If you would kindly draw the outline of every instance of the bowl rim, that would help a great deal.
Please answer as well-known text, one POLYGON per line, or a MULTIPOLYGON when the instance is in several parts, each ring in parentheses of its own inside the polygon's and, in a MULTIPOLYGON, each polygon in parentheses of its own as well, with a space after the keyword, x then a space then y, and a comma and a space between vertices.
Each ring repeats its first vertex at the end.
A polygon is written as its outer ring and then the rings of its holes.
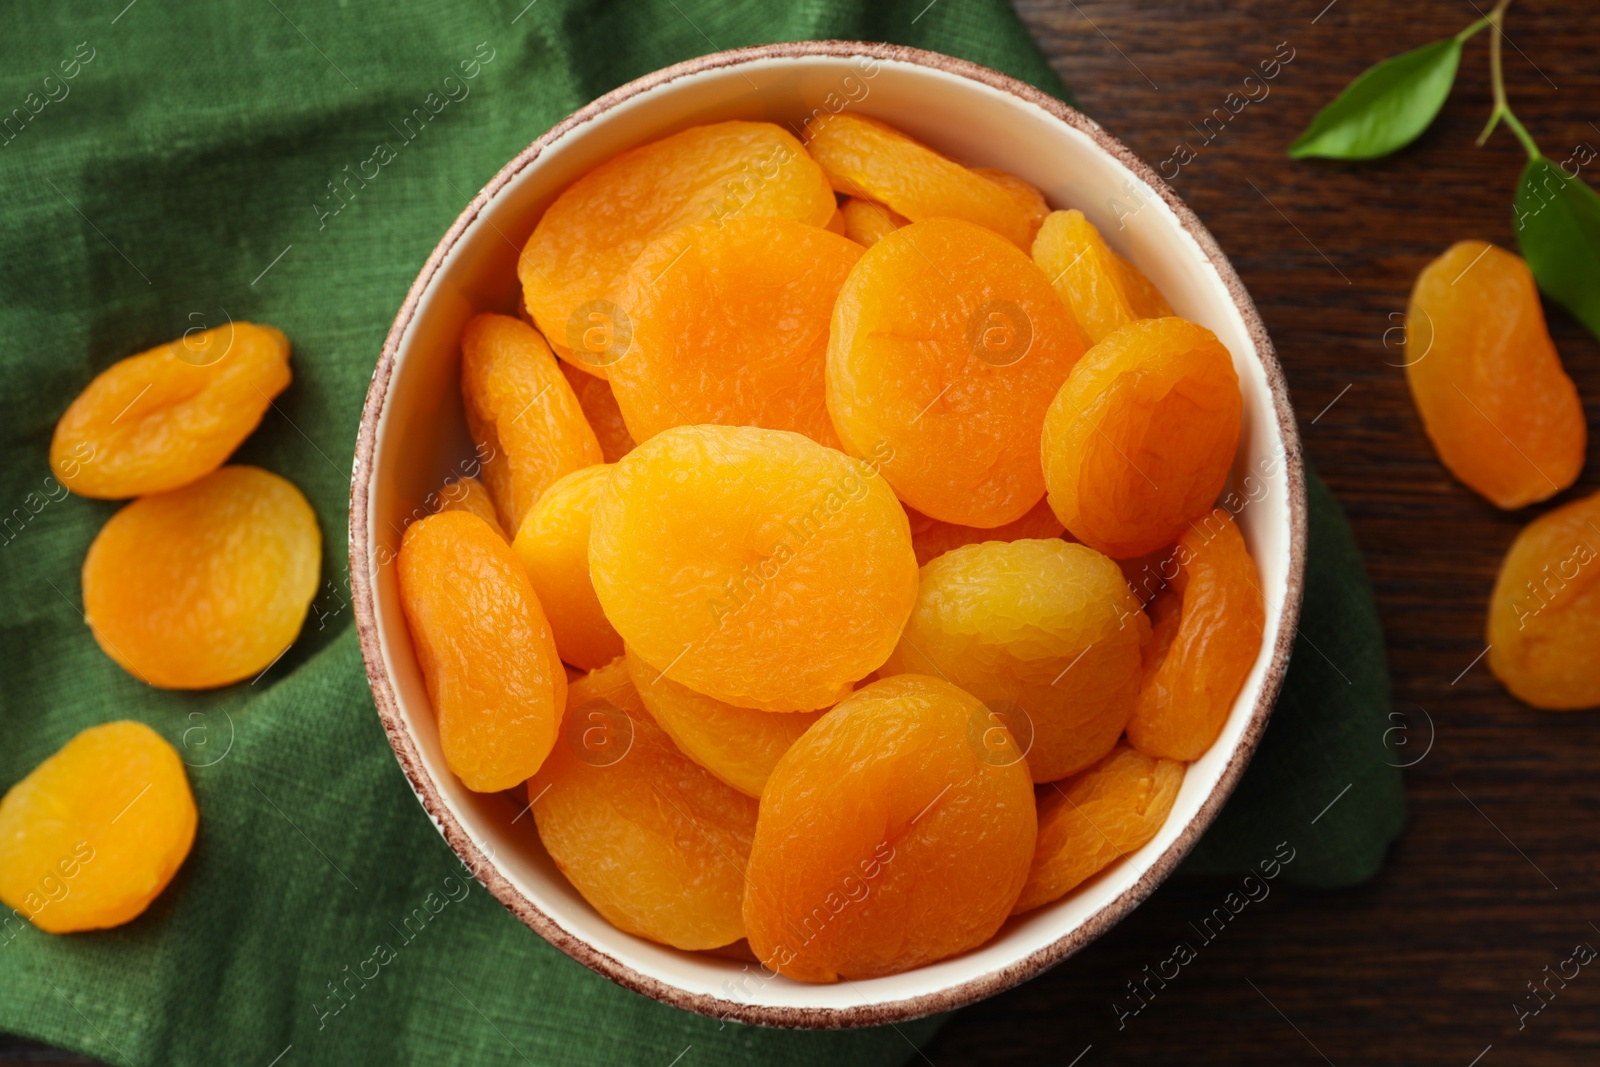
POLYGON ((521 922, 569 957, 627 989, 669 1005, 719 1019, 784 1028, 837 1029, 891 1024, 962 1007, 1013 987, 1059 963, 1103 935, 1143 901, 1171 874, 1219 813, 1258 746, 1287 670, 1303 596, 1308 528, 1303 453, 1283 371, 1259 313, 1229 259, 1199 219, 1149 165, 1090 118, 1059 99, 1013 77, 969 61, 909 46, 844 40, 813 40, 768 44, 714 52, 668 66, 613 89, 557 123, 509 161, 466 206, 435 247, 409 289, 384 342, 362 411, 352 473, 349 519, 349 555, 354 615, 369 685, 390 745, 416 796, 447 843, 477 880, 521 922), (501 190, 553 142, 634 97, 690 75, 761 60, 813 57, 868 58, 926 67, 974 81, 1034 105, 1079 131, 1157 192, 1223 281, 1254 345, 1270 391, 1284 453, 1290 528, 1283 619, 1258 698, 1237 744, 1213 789, 1176 839, 1131 886, 1057 940, 1008 965, 936 991, 891 1001, 839 1008, 762 1005, 691 992, 641 972, 569 932, 515 888, 440 796, 425 770, 418 747, 405 726, 380 646, 367 530, 378 422, 385 406, 401 341, 415 318, 422 296, 463 233, 501 190))

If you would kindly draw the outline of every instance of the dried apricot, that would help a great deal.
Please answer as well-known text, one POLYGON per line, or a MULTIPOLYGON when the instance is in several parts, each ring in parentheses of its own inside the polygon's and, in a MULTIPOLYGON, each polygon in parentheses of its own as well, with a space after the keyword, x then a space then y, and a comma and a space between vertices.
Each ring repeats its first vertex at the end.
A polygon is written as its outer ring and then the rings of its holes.
POLYGON ((402 538, 397 573, 401 603, 438 725, 440 745, 449 769, 471 790, 489 793, 517 786, 538 770, 554 744, 566 699, 567 682, 546 617, 524 569, 512 549, 484 520, 467 512, 451 510, 411 523, 402 538))
POLYGON ((1018 177, 998 168, 978 167, 972 169, 974 173, 992 182, 1013 194, 1026 211, 1029 221, 1029 229, 1024 249, 1031 249, 1033 240, 1044 220, 1051 211, 1044 196, 1038 188, 1018 177))
POLYGON ((622 153, 589 171, 561 193, 541 218, 517 263, 526 304, 541 332, 567 351, 580 368, 603 377, 627 324, 613 320, 614 289, 647 243, 666 232, 692 223, 742 217, 783 217, 823 228, 836 211, 836 201, 820 168, 790 133, 772 123, 731 121, 695 127, 622 153), (607 342, 596 346, 583 337, 598 324, 607 342))
POLYGON ((462 337, 462 390, 468 425, 484 459, 481 472, 499 513, 503 530, 519 530, 523 517, 549 485, 566 473, 604 461, 597 437, 543 338, 528 324, 504 315, 480 314, 468 322, 462 337))
POLYGON ((615 465, 610 485, 593 514, 589 554, 591 577, 606 616, 640 659, 677 682, 728 703, 772 711, 810 710, 832 704, 889 655, 916 596, 917 570, 905 513, 889 488, 870 466, 793 432, 705 424, 671 428, 643 443, 615 465))
POLYGON ((919 566, 957 547, 991 541, 1012 541, 1024 539, 1047 539, 1061 536, 1065 528, 1042 498, 1037 504, 1018 520, 999 527, 984 529, 943 522, 923 515, 908 507, 907 512, 911 528, 913 544, 919 566))
POLYGON ((1115 563, 1091 548, 1054 538, 966 545, 946 553, 922 567, 917 601, 899 644, 880 672, 885 676, 904 673, 936 675, 972 694, 1003 720, 1024 749, 1033 781, 1052 781, 1080 771, 1109 753, 1124 729, 1139 692, 1142 645, 1149 631, 1146 618, 1115 563))
POLYGON ((910 223, 907 218, 876 202, 858 197, 848 197, 840 210, 844 223, 844 235, 868 249, 889 233, 910 223))
POLYGON ((59 933, 114 927, 136 918, 167 887, 189 852, 197 827, 197 810, 182 763, 176 750, 149 726, 133 721, 118 721, 84 729, 12 787, 0 801, 0 901, 44 931, 59 933))
MULTIPOLYGON (((992 936, 1004 921, 1024 884, 1035 846, 1036 816, 1030 781, 1020 758, 996 760, 970 742, 973 724, 982 723, 987 712, 973 696, 938 678, 906 675, 878 681, 848 697, 800 737, 776 765, 763 793, 749 860, 743 912, 749 943, 764 965, 797 980, 823 982, 890 975, 976 947, 992 936)), ((1018 757, 1014 740, 1003 749, 1018 757)))
POLYGON ((725 783, 747 795, 758 798, 779 757, 825 712, 779 713, 737 707, 699 693, 668 678, 631 654, 627 659, 628 670, 638 694, 658 725, 666 732, 681 751, 725 783))
POLYGON ((556 647, 562 660, 588 670, 603 666, 622 654, 623 642, 604 615, 589 578, 588 550, 591 516, 611 477, 611 465, 595 465, 565 475, 550 486, 528 513, 512 545, 549 620, 556 647))
POLYGON ((1109 248, 1095 227, 1077 209, 1052 212, 1043 221, 1031 246, 1034 260, 1046 274, 1091 344, 1097 343, 1129 321, 1167 317, 1174 313, 1159 291, 1134 266, 1109 248))
POLYGON ((190 335, 119 361, 95 377, 58 420, 50 447, 50 464, 61 483, 78 495, 106 499, 126 498, 173 489, 189 484, 217 469, 260 422, 273 398, 290 385, 289 343, 281 331, 268 326, 239 322, 190 335))
POLYGON ((881 121, 845 112, 813 118, 806 127, 806 146, 837 192, 881 203, 913 221, 935 218, 959 219, 983 227, 1026 250, 1032 229, 1031 205, 1016 192, 954 162, 881 121))
POLYGON ((629 432, 613 392, 607 380, 576 369, 567 360, 558 360, 560 367, 578 400, 584 416, 596 435, 605 463, 614 463, 633 448, 635 443, 629 432))
POLYGON ((1484 241, 1460 241, 1424 268, 1415 283, 1407 313, 1407 379, 1425 429, 1445 466, 1462 482, 1501 508, 1512 509, 1545 499, 1573 484, 1583 466, 1588 439, 1582 404, 1548 333, 1536 284, 1523 259, 1484 241))
POLYGON ((1536 708, 1563 710, 1600 706, 1600 537, 1600 493, 1562 505, 1531 522, 1514 540, 1503 561, 1490 602, 1487 630, 1489 667, 1513 695, 1536 708))
POLYGON ((226 466, 180 489, 143 497, 122 508, 104 525, 87 552, 82 573, 85 616, 102 650, 134 676, 161 688, 197 689, 221 686, 256 674, 270 665, 297 637, 319 584, 321 539, 314 512, 300 491, 284 478, 252 466, 226 466))
POLYGON ((1050 505, 1073 536, 1116 559, 1142 555, 1176 540, 1183 527, 1211 508, 1225 484, 1240 439, 1242 399, 1230 355, 1210 330, 1177 317, 1130 322, 1091 347, 1052 402, 1044 422, 1042 452, 1050 505))
POLYGON ((833 448, 839 444, 823 396, 830 317, 840 288, 864 250, 854 241, 789 219, 751 218, 693 225, 670 232, 644 248, 630 272, 622 300, 632 323, 632 345, 625 356, 609 366, 609 379, 634 441, 643 441, 672 426, 715 423, 795 431, 833 448))
POLYGON ((1190 761, 1202 755, 1217 738, 1260 651, 1266 612, 1255 565, 1233 520, 1225 509, 1217 508, 1183 532, 1174 552, 1180 572, 1181 603, 1175 634, 1170 623, 1157 622, 1158 637, 1127 732, 1128 742, 1147 756, 1190 761), (1162 641, 1171 641, 1163 655, 1159 647, 1162 641))
POLYGON ((1039 456, 1039 434, 1049 402, 1083 352, 1083 339, 1040 270, 1013 246, 980 227, 954 219, 933 219, 897 229, 866 252, 844 285, 834 311, 827 366, 827 404, 840 438, 851 454, 879 459, 882 474, 906 503, 931 518, 991 529, 1021 519, 1042 496, 1045 484, 1039 456))
POLYGON ((720 781, 682 753, 642 707, 621 658, 572 684, 560 743, 528 786, 537 831, 553 861, 582 896, 606 919, 623 931, 682 949, 709 949, 727 945, 745 936, 741 909, 745 871, 757 818, 757 802, 720 781))
POLYGON ((463 511, 476 515, 484 520, 505 539, 506 535, 500 524, 493 500, 488 491, 478 479, 469 476, 448 480, 437 495, 433 512, 463 511))
POLYGON ((1069 781, 1039 788, 1038 795, 1038 834, 1036 850, 1024 889, 1012 911, 1018 915, 1056 900, 1114 862, 1150 842, 1166 820, 1184 778, 1185 766, 1180 761, 1150 758, 1120 744, 1107 757, 1069 781))
POLYGON ((833 215, 824 228, 831 232, 841 236, 846 236, 846 224, 843 214, 841 210, 836 209, 833 215))

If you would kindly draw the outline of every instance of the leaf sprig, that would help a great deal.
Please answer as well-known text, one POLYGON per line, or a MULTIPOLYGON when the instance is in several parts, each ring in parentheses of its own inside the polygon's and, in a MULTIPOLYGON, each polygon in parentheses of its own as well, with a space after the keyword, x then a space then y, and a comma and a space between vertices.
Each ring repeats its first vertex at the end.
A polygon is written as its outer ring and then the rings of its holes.
POLYGON ((1542 292, 1566 308, 1600 339, 1600 196, 1577 175, 1597 154, 1585 145, 1560 164, 1545 156, 1510 106, 1504 85, 1502 54, 1504 16, 1511 0, 1500 0, 1490 12, 1454 35, 1386 59, 1365 70, 1315 116, 1311 124, 1287 149, 1290 157, 1365 160, 1389 155, 1414 141, 1436 118, 1452 89, 1465 44, 1484 29, 1491 29, 1489 49, 1494 108, 1476 144, 1483 145, 1501 122, 1512 131, 1529 155, 1512 202, 1519 246, 1542 292))

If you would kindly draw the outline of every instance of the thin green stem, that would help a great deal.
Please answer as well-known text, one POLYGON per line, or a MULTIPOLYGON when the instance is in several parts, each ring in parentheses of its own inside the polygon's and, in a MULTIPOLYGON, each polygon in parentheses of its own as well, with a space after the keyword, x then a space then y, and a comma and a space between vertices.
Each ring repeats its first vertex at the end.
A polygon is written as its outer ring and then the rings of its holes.
POLYGON ((1460 43, 1464 43, 1483 29, 1491 25, 1491 21, 1487 16, 1476 21, 1455 35, 1455 40, 1460 43))
MULTIPOLYGON (((1490 59, 1493 96, 1493 109, 1487 123, 1477 140, 1477 145, 1482 146, 1503 118, 1532 159, 1540 159, 1542 154, 1531 136, 1511 110, 1506 93, 1503 72, 1502 44, 1504 36, 1503 27, 1504 17, 1511 0, 1500 0, 1487 16, 1487 23, 1493 27, 1490 44, 1490 59)), ((1478 27, 1474 24, 1469 30, 1476 32, 1478 27)))

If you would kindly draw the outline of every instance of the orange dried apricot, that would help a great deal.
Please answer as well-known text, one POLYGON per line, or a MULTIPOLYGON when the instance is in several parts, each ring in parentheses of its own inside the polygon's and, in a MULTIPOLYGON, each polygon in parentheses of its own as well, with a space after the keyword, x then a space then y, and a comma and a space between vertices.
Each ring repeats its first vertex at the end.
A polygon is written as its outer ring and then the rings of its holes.
POLYGON ((806 146, 837 192, 882 203, 915 222, 935 217, 958 219, 983 227, 1026 250, 1032 229, 1031 205, 1016 192, 954 162, 881 121, 846 112, 812 118, 806 126, 806 146))
POLYGON ((614 463, 633 448, 635 443, 628 431, 620 409, 608 381, 577 369, 565 360, 557 360, 561 369, 578 400, 586 420, 596 435, 605 463, 614 463))
POLYGON ((118 664, 143 681, 162 688, 197 689, 221 686, 259 673, 271 664, 297 637, 319 584, 321 539, 314 512, 298 488, 275 474, 250 466, 225 466, 182 488, 143 497, 122 508, 103 527, 88 550, 81 573, 85 616, 100 647, 118 664))
POLYGON ((1600 706, 1600 493, 1562 505, 1531 522, 1515 539, 1503 560, 1490 602, 1487 627, 1488 663, 1493 673, 1515 697, 1537 708, 1567 710, 1600 706))
POLYGON ((480 473, 494 500, 503 530, 516 531, 529 510, 548 486, 566 473, 604 461, 599 442, 548 346, 536 330, 517 319, 497 314, 480 314, 469 321, 462 335, 462 391, 469 429, 484 459, 480 473))
POLYGON ((561 193, 541 218, 517 263, 526 305, 539 329, 581 368, 602 378, 627 326, 614 320, 614 289, 645 245, 660 235, 692 223, 742 217, 783 217, 823 228, 836 211, 836 200, 821 170, 792 134, 772 123, 733 121, 695 127, 622 153, 592 169, 561 193), (603 345, 588 344, 583 335, 597 324, 609 335, 603 345))
POLYGON ((860 197, 848 197, 840 210, 844 223, 844 235, 865 247, 869 248, 891 232, 908 224, 908 219, 883 205, 860 197))
POLYGON ((830 232, 787 219, 751 218, 693 225, 670 232, 644 248, 629 274, 622 301, 632 322, 632 344, 626 355, 608 367, 610 383, 634 441, 643 441, 672 426, 715 423, 795 431, 833 448, 838 445, 823 393, 830 318, 839 290, 864 250, 856 243, 830 232))
POLYGON ((1013 246, 983 228, 955 219, 932 219, 896 229, 864 254, 841 291, 834 311, 827 366, 827 406, 847 452, 879 460, 882 474, 906 503, 931 518, 990 529, 1021 519, 1042 496, 1045 484, 1039 456, 1039 434, 1050 399, 1084 351, 1082 337, 1039 269, 1013 246))
POLYGON ((1127 729, 1128 742, 1147 756, 1188 761, 1200 757, 1217 738, 1260 651, 1266 609, 1254 562, 1228 511, 1218 508, 1186 529, 1174 550, 1180 573, 1181 604, 1174 634, 1171 623, 1157 622, 1158 639, 1127 729), (1162 641, 1171 641, 1163 655, 1159 647, 1162 641))
POLYGON ((595 465, 565 475, 550 486, 527 514, 512 545, 549 620, 560 659, 584 669, 593 669, 606 665, 623 653, 623 642, 604 615, 589 578, 588 550, 591 516, 611 477, 611 465, 595 465))
POLYGON ((985 529, 943 522, 923 515, 911 508, 906 509, 911 528, 913 544, 919 566, 957 547, 991 541, 1012 541, 1024 539, 1047 539, 1061 536, 1065 528, 1042 498, 1037 504, 1018 520, 999 527, 985 529))
POLYGON ((1512 509, 1546 499, 1574 483, 1583 465, 1588 441, 1582 404, 1549 335, 1532 273, 1520 257, 1482 241, 1460 241, 1424 268, 1415 283, 1407 313, 1407 379, 1425 429, 1444 465, 1462 482, 1501 508, 1512 509))
POLYGON ((118 721, 84 729, 7 791, 0 803, 0 901, 44 931, 59 933, 115 927, 139 916, 168 885, 190 851, 197 827, 197 811, 181 759, 171 744, 142 722, 118 721))
POLYGON ((846 236, 846 223, 843 214, 841 210, 836 209, 833 215, 824 228, 831 232, 841 236, 846 236))
POLYGON ((974 173, 992 182, 1013 194, 1026 211, 1029 221, 1029 229, 1024 249, 1031 249, 1033 240, 1044 220, 1051 211, 1044 196, 1038 188, 1018 177, 998 168, 978 167, 972 169, 974 173))
POLYGON ((485 486, 477 478, 466 476, 447 481, 436 496, 434 512, 463 511, 476 515, 484 520, 503 537, 507 536, 501 526, 493 500, 485 486))
POLYGON ((1038 835, 1036 849, 1026 883, 1012 914, 1021 914, 1056 900, 1114 862, 1150 842, 1166 820, 1185 775, 1185 764, 1174 760, 1150 758, 1120 743, 1107 757, 1069 781, 1038 789, 1038 835))
POLYGON ((1037 782, 1052 781, 1080 771, 1109 753, 1126 725, 1139 692, 1142 646, 1149 632, 1148 621, 1114 562, 1090 548, 1054 538, 966 545, 946 553, 922 567, 917 601, 899 644, 882 669, 882 676, 907 673, 939 676, 969 692, 1003 720, 1024 749, 1031 778, 1037 782))
POLYGON ((397 562, 400 599, 438 726, 440 745, 449 769, 471 790, 489 793, 517 786, 538 770, 553 747, 566 700, 567 682, 546 617, 524 569, 512 549, 483 519, 462 510, 431 515, 411 524, 403 536, 397 562))
POLYGON ((61 483, 80 496, 112 499, 133 497, 182 487, 217 469, 260 422, 274 397, 290 385, 289 344, 283 333, 272 327, 240 322, 192 334, 118 361, 95 377, 58 420, 50 446, 50 464, 61 483))
POLYGON ((870 466, 789 431, 705 425, 673 427, 644 442, 615 465, 609 487, 592 516, 589 556, 592 581, 605 614, 633 652, 673 680, 728 703, 772 711, 810 710, 831 705, 888 656, 916 597, 917 569, 905 513, 889 488, 870 466))
POLYGON ((976 947, 991 937, 1006 919, 1025 881, 1035 846, 1036 816, 1030 781, 1013 740, 1003 742, 1010 759, 997 759, 971 741, 974 723, 983 724, 987 711, 973 696, 938 678, 907 675, 877 681, 852 695, 817 721, 779 760, 763 792, 748 867, 743 912, 749 944, 764 965, 796 980, 820 982, 869 978, 903 971, 976 947))
POLYGON ((682 753, 642 707, 621 658, 572 684, 560 742, 527 788, 538 833, 546 849, 566 878, 602 916, 623 931, 682 949, 710 949, 727 945, 745 936, 741 909, 746 865, 757 820, 757 802, 720 781, 682 753))
POLYGON ((1075 538, 1117 559, 1142 555, 1176 540, 1182 528, 1211 508, 1225 484, 1240 439, 1242 399, 1230 354, 1208 329, 1176 317, 1129 322, 1090 349, 1051 403, 1042 434, 1042 452, 1050 506, 1075 538))
POLYGON ((1129 321, 1172 316, 1172 310, 1156 287, 1135 267, 1108 247, 1096 228, 1077 209, 1051 212, 1043 221, 1032 245, 1032 254, 1091 343, 1097 343, 1129 321))
POLYGON ((825 712, 779 713, 738 707, 699 693, 676 682, 631 654, 626 663, 636 691, 656 722, 683 753, 724 782, 748 796, 758 797, 779 758, 825 712))

